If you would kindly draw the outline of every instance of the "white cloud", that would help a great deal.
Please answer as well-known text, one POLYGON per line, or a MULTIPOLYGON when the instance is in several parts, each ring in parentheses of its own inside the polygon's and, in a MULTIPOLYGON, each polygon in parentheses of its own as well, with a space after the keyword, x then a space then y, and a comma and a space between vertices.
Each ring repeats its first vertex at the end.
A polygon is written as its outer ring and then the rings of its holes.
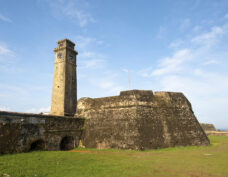
POLYGON ((87 51, 80 53, 80 57, 85 58, 89 58, 94 57, 95 53, 87 51))
POLYGON ((224 30, 225 26, 223 27, 218 26, 214 26, 214 28, 213 26, 209 32, 207 32, 203 33, 193 38, 191 41, 195 43, 204 44, 211 45, 215 44, 216 41, 219 40, 220 37, 224 34, 224 30))
POLYGON ((6 46, 2 44, 0 44, 0 55, 5 55, 3 56, 9 55, 13 55, 13 52, 6 46))
POLYGON ((107 89, 112 88, 114 86, 114 82, 110 81, 101 81, 100 83, 99 81, 99 86, 102 88, 107 89))
POLYGON ((198 25, 196 25, 193 29, 194 32, 199 32, 200 31, 202 27, 198 25))
POLYGON ((167 31, 165 27, 161 26, 160 26, 158 31, 157 38, 159 39, 164 38, 167 31))
POLYGON ((148 78, 153 77, 153 67, 149 67, 144 69, 143 69, 138 72, 140 76, 145 77, 143 78, 148 78))
POLYGON ((228 78, 222 75, 204 71, 204 70, 200 69, 196 69, 190 72, 193 74, 186 76, 188 75, 173 75, 165 76, 161 78, 161 82, 164 90, 178 91, 183 92, 188 95, 192 97, 204 97, 208 96, 212 97, 220 93, 224 93, 224 96, 228 96, 225 92, 228 88, 228 78), (222 87, 218 87, 218 85, 222 85, 222 87))
POLYGON ((101 45, 101 41, 96 39, 96 38, 81 36, 76 36, 75 38, 77 42, 77 45, 76 43, 79 52, 78 59, 78 65, 80 69, 100 69, 105 67, 106 63, 106 56, 105 56, 102 54, 93 51, 95 50, 97 46, 96 44, 99 43, 99 46, 104 44, 103 40, 101 45))
POLYGON ((86 94, 84 91, 79 92, 79 96, 89 96, 93 97, 94 95, 109 96, 107 95, 119 94, 120 90, 122 90, 122 87, 118 79, 118 76, 113 72, 112 71, 108 65, 107 58, 107 56, 101 53, 98 53, 96 50, 102 47, 106 46, 105 42, 96 38, 92 37, 84 36, 76 36, 75 39, 77 47, 79 52, 78 59, 78 66, 79 74, 80 80, 79 78, 80 85, 87 84, 85 85, 86 89, 90 88, 86 94))
POLYGON ((0 111, 9 111, 12 110, 8 107, 4 106, 0 106, 0 111))
POLYGON ((103 45, 104 43, 105 42, 101 40, 97 40, 96 43, 99 45, 103 45))
POLYGON ((2 20, 2 21, 11 23, 12 21, 8 18, 0 14, 0 20, 2 20))
MULTIPOLYGON (((227 128, 228 122, 226 115, 228 115, 228 111, 225 106, 228 105, 228 72, 223 69, 227 67, 227 62, 228 54, 223 46, 226 42, 228 35, 227 24, 225 23, 221 25, 212 27, 207 31, 195 36, 191 38, 183 39, 183 43, 190 44, 187 48, 183 48, 179 47, 178 50, 174 50, 173 54, 164 58, 160 59, 157 66, 152 66, 140 71, 139 73, 142 77, 153 80, 151 82, 154 86, 159 85, 161 90, 179 92, 183 92, 191 102, 196 115, 200 122, 210 122, 215 124, 219 128, 227 128), (211 64, 211 68, 207 66, 211 64)), ((175 46, 176 42, 175 40, 170 46, 175 46)))
POLYGON ((77 42, 76 44, 79 49, 86 50, 84 49, 88 50, 89 47, 96 42, 96 39, 91 37, 80 36, 76 36, 75 38, 75 42, 76 40, 77 42))
POLYGON ((183 40, 179 39, 177 40, 176 40, 170 43, 169 47, 172 48, 177 48, 181 47, 182 43, 183 45, 183 40))
POLYGON ((105 60, 99 59, 90 59, 88 60, 82 60, 79 65, 80 69, 96 69, 103 68, 105 65, 105 60))
POLYGON ((228 14, 225 14, 224 17, 226 19, 228 19, 228 14))
POLYGON ((184 93, 185 95, 190 101, 192 103, 193 109, 199 121, 206 123, 210 122, 214 123, 216 127, 227 128, 228 122, 225 115, 227 115, 228 111, 226 108, 228 96, 227 92, 228 86, 228 80, 226 76, 218 74, 210 73, 200 70, 195 70, 193 74, 197 76, 193 78, 193 75, 187 76, 175 75, 165 76, 160 79, 163 88, 161 89, 165 90, 184 93))
POLYGON ((103 72, 103 77, 91 78, 90 81, 91 84, 98 87, 102 90, 104 95, 118 95, 121 90, 123 90, 123 87, 119 84, 118 79, 119 79, 119 75, 110 71, 105 71, 107 72, 103 72))
POLYGON ((4 89, 6 92, 16 93, 20 95, 21 94, 22 95, 26 95, 27 93, 27 91, 22 88, 15 85, 10 85, 2 83, 0 83, 0 89, 1 93, 0 91, 1 94, 4 89))
POLYGON ((24 112, 31 113, 49 113, 51 108, 50 107, 49 105, 48 107, 38 108, 32 108, 24 112))
POLYGON ((123 68, 122 71, 128 73, 130 72, 130 70, 123 68))
POLYGON ((87 12, 83 9, 85 9, 87 5, 85 2, 86 1, 76 0, 47 0, 47 1, 50 5, 56 15, 61 18, 63 16, 73 21, 77 21, 81 27, 83 27, 92 22, 93 23, 95 22, 94 18, 87 12))
POLYGON ((89 47, 93 48, 91 47, 100 47, 107 46, 103 40, 100 40, 92 37, 84 36, 78 36, 74 37, 74 38, 76 42, 77 47, 80 49, 85 50, 83 49, 88 49, 89 47))
POLYGON ((98 81, 98 86, 107 91, 108 93, 117 95, 117 93, 118 95, 120 91, 124 89, 123 88, 115 83, 115 82, 108 80, 103 80, 99 82, 98 81))
POLYGON ((181 31, 185 31, 186 29, 190 27, 191 23, 191 22, 189 18, 187 18, 181 21, 180 29, 181 31))
POLYGON ((207 65, 218 64, 218 61, 214 60, 208 60, 204 62, 203 61, 202 65, 207 65))
POLYGON ((182 65, 185 61, 186 62, 192 58, 192 55, 191 50, 187 49, 181 49, 174 53, 173 56, 164 58, 165 59, 161 59, 159 64, 158 65, 159 67, 153 71, 152 75, 162 75, 166 74, 177 73, 181 71, 182 71, 182 65))
POLYGON ((0 73, 12 73, 18 71, 19 69, 17 66, 16 68, 14 64, 13 64, 15 60, 13 60, 14 54, 14 52, 8 48, 5 44, 0 43, 0 73))
POLYGON ((154 67, 149 67, 139 71, 139 74, 143 77, 147 78, 156 76, 160 76, 170 74, 176 74, 182 72, 184 68, 182 67, 193 58, 193 54, 191 50, 189 49, 181 49, 174 52, 174 53, 171 57, 167 57, 159 60, 157 67, 153 68, 154 67))

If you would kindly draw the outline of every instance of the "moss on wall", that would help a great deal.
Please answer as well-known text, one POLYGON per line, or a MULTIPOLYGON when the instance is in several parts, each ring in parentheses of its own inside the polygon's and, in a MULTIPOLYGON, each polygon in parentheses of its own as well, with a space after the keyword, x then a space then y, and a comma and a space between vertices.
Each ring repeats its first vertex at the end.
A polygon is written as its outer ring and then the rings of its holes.
POLYGON ((32 144, 37 144, 33 142, 41 141, 44 142, 43 150, 59 150, 61 142, 64 138, 69 137, 68 139, 72 140, 70 143, 68 140, 68 147, 72 147, 72 148, 77 146, 81 137, 82 131, 81 129, 84 125, 84 119, 80 118, 69 117, 55 116, 46 115, 30 114, 17 113, 7 112, 0 112, 0 154, 20 152, 25 152, 30 150, 32 144))
POLYGON ((155 92, 154 95, 152 91, 138 90, 132 90, 130 91, 121 92, 119 96, 91 99, 93 98, 83 98, 78 101, 77 116, 82 116, 86 118, 86 123, 85 130, 83 134, 83 143, 86 147, 95 148, 111 148, 132 149, 136 149, 140 150, 175 146, 196 145, 209 145, 209 140, 195 117, 190 103, 182 93, 168 92, 155 92))

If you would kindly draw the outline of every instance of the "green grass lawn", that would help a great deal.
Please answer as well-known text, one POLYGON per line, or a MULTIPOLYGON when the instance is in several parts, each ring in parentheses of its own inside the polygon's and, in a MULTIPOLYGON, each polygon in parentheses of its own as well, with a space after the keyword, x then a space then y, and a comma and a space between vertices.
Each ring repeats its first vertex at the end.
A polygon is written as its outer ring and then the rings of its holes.
POLYGON ((74 150, 87 151, 85 152, 51 151, 42 151, 0 156, 0 176, 5 173, 10 175, 12 177, 56 177, 99 176, 121 176, 125 177, 130 176, 135 176, 139 177, 148 176, 190 176, 194 177, 198 176, 203 177, 211 176, 228 177, 228 137, 210 136, 211 144, 213 145, 206 147, 179 147, 145 151, 121 150, 117 150, 77 149, 74 150))

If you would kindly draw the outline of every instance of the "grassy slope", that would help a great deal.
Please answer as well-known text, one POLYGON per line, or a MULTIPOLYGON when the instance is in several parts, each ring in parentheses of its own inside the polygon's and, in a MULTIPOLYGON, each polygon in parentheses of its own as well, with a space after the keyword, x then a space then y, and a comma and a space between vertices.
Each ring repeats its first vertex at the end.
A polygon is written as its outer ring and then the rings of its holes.
POLYGON ((158 150, 142 151, 118 150, 107 150, 85 149, 80 149, 88 152, 66 152, 60 151, 44 152, 34 152, 0 156, 0 174, 7 173, 12 177, 33 176, 40 177, 48 176, 52 177, 56 176, 61 177, 90 176, 168 176, 228 176, 228 137, 222 137, 210 136, 210 138, 212 145, 208 147, 182 147, 162 149, 158 150))

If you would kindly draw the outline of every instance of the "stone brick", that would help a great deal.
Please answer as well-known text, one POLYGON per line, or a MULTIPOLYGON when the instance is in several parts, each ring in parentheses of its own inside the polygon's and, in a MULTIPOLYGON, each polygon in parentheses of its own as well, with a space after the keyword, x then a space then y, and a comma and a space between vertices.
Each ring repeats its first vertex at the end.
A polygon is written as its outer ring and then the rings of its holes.
POLYGON ((54 115, 68 116, 68 115, 72 116, 74 115, 76 111, 77 95, 77 89, 76 68, 76 57, 78 53, 74 49, 75 44, 69 40, 67 39, 62 39, 57 42, 58 46, 54 50, 55 54, 54 69, 53 86, 52 91, 52 95, 51 114, 54 115))
POLYGON ((93 98, 83 98, 78 101, 77 114, 75 115, 86 119, 85 130, 82 138, 84 146, 90 148, 111 148, 132 149, 141 150, 159 148, 178 146, 197 145, 209 145, 210 143, 208 138, 195 117, 190 103, 182 93, 168 92, 155 92, 154 95, 152 91, 138 90, 127 91, 121 92, 119 96, 91 99, 93 98))
POLYGON ((0 112, 0 154, 13 153, 20 152, 24 152, 32 150, 66 150, 71 149, 78 146, 79 142, 81 138, 82 130, 84 123, 84 119, 71 117, 55 116, 34 114, 30 114, 7 112, 0 112))

